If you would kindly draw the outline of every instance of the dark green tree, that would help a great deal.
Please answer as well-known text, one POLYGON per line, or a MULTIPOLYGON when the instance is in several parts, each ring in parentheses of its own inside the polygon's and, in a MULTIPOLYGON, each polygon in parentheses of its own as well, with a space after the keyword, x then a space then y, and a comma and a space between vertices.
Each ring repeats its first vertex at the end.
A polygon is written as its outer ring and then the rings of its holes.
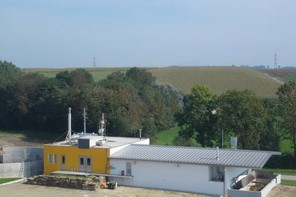
POLYGON ((219 130, 223 129, 226 134, 234 135, 238 137, 238 146, 244 149, 260 149, 260 136, 266 132, 267 111, 264 107, 262 100, 256 97, 255 93, 249 90, 230 90, 220 96, 219 101, 219 108, 218 112, 219 116, 219 130))
POLYGON ((280 108, 281 106, 282 112, 282 116, 284 120, 284 122, 283 126, 285 129, 285 134, 291 139, 293 143, 294 155, 295 161, 296 159, 296 121, 295 123, 296 117, 296 83, 294 82, 289 82, 279 87, 277 92, 276 93, 281 103, 280 108))
POLYGON ((194 137, 199 144, 204 147, 207 146, 213 146, 213 142, 215 135, 215 129, 217 118, 217 114, 216 116, 215 112, 217 101, 217 96, 207 86, 199 85, 195 85, 192 89, 191 94, 184 97, 184 108, 182 112, 177 115, 177 120, 178 124, 181 128, 179 135, 188 140, 193 137, 194 137))

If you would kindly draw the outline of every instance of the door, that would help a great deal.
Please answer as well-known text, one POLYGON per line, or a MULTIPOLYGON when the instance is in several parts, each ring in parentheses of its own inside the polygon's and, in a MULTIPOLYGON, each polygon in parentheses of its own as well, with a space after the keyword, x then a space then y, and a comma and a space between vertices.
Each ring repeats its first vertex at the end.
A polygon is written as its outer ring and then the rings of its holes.
POLYGON ((80 156, 79 159, 79 171, 82 172, 91 172, 91 168, 92 162, 91 157, 80 156))
POLYGON ((66 156, 65 155, 61 155, 61 169, 62 171, 66 170, 66 156))

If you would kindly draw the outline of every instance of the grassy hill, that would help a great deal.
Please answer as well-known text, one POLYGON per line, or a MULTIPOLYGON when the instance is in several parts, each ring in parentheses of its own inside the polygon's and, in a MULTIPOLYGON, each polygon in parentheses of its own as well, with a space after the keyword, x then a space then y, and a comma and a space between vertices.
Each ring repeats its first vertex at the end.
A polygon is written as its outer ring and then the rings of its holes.
POLYGON ((223 67, 213 66, 211 67, 177 67, 155 68, 149 70, 155 77, 156 75, 158 81, 164 83, 171 84, 179 89, 185 93, 190 93, 191 89, 194 84, 203 84, 208 86, 212 89, 219 94, 223 93, 228 90, 232 89, 236 89, 240 90, 245 89, 249 89, 255 92, 259 97, 266 98, 272 98, 276 97, 275 92, 280 84, 276 81, 266 76, 264 73, 240 67, 223 67))
MULTIPOLYGON (((254 91, 259 96, 265 98, 272 98, 276 97, 275 92, 280 84, 269 77, 264 73, 239 67, 225 67, 221 66, 201 67, 195 66, 197 67, 176 67, 154 68, 150 68, 148 69, 157 79, 160 83, 171 84, 182 91, 184 93, 190 93, 192 86, 197 83, 207 85, 217 93, 220 94, 231 89, 249 89, 254 91)), ((84 68, 87 70, 93 75, 95 81, 99 81, 105 78, 112 73, 116 71, 126 72, 129 68, 125 67, 120 68, 84 68)), ((75 70, 77 68, 61 69, 37 68, 39 69, 24 69, 25 72, 37 72, 49 77, 54 77, 58 72, 75 70)))

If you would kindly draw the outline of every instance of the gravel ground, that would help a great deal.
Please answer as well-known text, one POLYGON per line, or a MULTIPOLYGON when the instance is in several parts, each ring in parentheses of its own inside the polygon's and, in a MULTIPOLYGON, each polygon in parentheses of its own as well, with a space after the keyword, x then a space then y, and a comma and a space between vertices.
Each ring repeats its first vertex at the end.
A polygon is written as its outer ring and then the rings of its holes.
POLYGON ((96 191, 88 191, 72 189, 68 189, 52 187, 29 185, 21 183, 15 183, 7 185, 3 186, 0 186, 0 194, 5 194, 5 196, 14 197, 41 197, 39 196, 46 197, 99 197, 97 196, 104 197, 141 197, 139 196, 148 197, 152 196, 159 197, 167 196, 174 197, 201 197, 205 195, 200 195, 188 193, 177 192, 160 190, 148 189, 128 187, 121 186, 114 190, 103 189, 99 189, 96 191))
MULTIPOLYGON (((162 190, 149 189, 129 187, 119 186, 116 190, 100 189, 96 191, 86 191, 82 190, 68 189, 52 187, 29 185, 22 183, 14 183, 12 184, 0 186, 0 194, 5 194, 5 196, 14 197, 54 197, 95 197, 99 196, 104 197, 150 197, 150 196, 157 197, 169 196, 170 197, 206 197, 205 195, 201 195, 181 192, 168 191, 162 190)), ((295 197, 296 191, 296 187, 290 186, 286 186, 278 185, 269 193, 267 197, 295 197)))

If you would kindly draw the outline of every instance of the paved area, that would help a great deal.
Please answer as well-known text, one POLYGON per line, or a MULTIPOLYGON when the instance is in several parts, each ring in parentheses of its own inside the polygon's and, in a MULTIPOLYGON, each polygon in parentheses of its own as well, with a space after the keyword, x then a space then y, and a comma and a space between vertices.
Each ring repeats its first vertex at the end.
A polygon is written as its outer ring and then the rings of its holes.
MULTIPOLYGON (((296 181, 296 176, 290 175, 281 175, 281 179, 284 180, 292 180, 296 181)), ((295 195, 296 197, 296 194, 295 195)))

